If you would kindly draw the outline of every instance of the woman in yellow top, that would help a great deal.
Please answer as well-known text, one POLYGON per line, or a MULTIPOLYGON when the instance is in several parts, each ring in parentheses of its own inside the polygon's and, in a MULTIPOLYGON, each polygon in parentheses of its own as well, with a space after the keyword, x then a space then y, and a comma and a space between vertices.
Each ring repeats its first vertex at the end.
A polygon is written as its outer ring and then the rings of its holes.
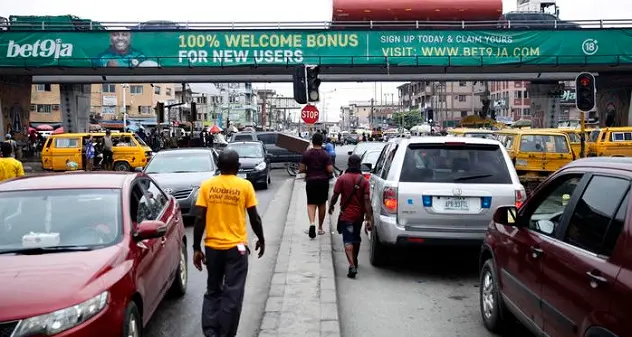
POLYGON ((3 181, 14 178, 24 176, 24 170, 21 162, 12 157, 13 147, 9 142, 3 142, 0 150, 2 154, 2 158, 0 158, 0 182, 3 181))

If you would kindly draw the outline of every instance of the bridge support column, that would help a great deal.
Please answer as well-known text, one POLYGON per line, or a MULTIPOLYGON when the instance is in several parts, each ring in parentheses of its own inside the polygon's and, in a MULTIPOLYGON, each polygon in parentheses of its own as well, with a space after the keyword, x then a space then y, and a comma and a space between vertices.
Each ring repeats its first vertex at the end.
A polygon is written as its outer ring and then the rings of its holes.
POLYGON ((66 133, 76 132, 88 132, 89 128, 89 117, 91 105, 91 86, 88 84, 60 84, 60 106, 62 114, 62 125, 66 133))
POLYGON ((560 87, 559 82, 533 83, 534 82, 528 84, 527 91, 529 95, 531 112, 533 127, 555 128, 561 115, 561 93, 558 92, 560 87))
POLYGON ((29 119, 30 115, 32 78, 29 76, 0 76, 0 124, 2 127, 0 131, 0 136, 3 141, 7 133, 14 133, 15 139, 22 140, 26 138, 28 128, 30 124, 29 119))
POLYGON ((599 117, 600 126, 626 126, 632 124, 632 106, 631 102, 632 96, 632 79, 627 75, 624 79, 620 76, 610 76, 606 74, 596 77, 597 96, 596 100, 597 112, 595 117, 599 117))

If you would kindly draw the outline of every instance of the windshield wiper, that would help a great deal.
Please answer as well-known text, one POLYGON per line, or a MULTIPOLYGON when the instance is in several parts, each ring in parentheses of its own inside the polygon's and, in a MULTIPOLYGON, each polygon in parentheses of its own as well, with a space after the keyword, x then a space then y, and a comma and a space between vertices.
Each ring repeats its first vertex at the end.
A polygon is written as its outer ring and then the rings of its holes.
POLYGON ((474 179, 490 177, 494 175, 492 174, 480 174, 476 175, 472 175, 459 177, 454 179, 456 181, 470 180, 474 179))
POLYGON ((49 247, 42 247, 24 248, 5 250, 0 250, 0 254, 13 254, 34 255, 52 253, 69 252, 90 251, 94 249, 94 247, 82 246, 53 246, 49 247))

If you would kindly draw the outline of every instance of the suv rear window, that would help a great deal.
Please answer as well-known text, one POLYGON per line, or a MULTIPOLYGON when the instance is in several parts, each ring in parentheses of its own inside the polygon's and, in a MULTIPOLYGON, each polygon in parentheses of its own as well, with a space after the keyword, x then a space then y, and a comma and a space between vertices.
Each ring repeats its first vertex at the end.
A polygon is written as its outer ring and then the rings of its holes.
POLYGON ((462 144, 457 145, 447 144, 411 144, 406 149, 404 161, 399 181, 403 182, 424 183, 448 183, 471 184, 511 184, 512 182, 507 163, 499 146, 491 144, 462 144))
POLYGON ((522 135, 520 138, 520 152, 531 152, 554 153, 568 153, 570 152, 567 141, 565 136, 559 135, 522 135))
POLYGON ((234 141, 250 141, 254 140, 253 136, 251 135, 241 135, 237 134, 239 135, 234 135, 233 140, 234 141))

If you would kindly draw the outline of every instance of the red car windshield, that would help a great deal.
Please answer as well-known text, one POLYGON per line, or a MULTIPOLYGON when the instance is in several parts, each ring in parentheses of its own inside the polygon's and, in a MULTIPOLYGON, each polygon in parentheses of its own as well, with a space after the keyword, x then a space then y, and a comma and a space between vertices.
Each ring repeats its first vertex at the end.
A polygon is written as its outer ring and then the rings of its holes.
POLYGON ((122 236, 121 191, 117 189, 56 189, 54 190, 42 190, 7 192, 0 193, 0 253, 28 249, 70 247, 97 247, 106 246, 119 242, 122 236))

